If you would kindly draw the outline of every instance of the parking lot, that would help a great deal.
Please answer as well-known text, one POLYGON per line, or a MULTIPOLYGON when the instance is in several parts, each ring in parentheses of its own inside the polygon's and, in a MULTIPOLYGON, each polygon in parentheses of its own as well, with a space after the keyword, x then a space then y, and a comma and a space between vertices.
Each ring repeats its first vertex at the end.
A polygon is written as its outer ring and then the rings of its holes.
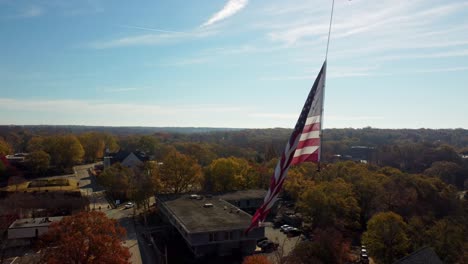
POLYGON ((294 248, 300 240, 300 236, 292 237, 288 238, 285 234, 281 232, 279 228, 273 228, 273 223, 265 223, 265 236, 270 240, 274 242, 279 244, 278 250, 265 254, 272 262, 275 261, 278 256, 287 256, 294 248))

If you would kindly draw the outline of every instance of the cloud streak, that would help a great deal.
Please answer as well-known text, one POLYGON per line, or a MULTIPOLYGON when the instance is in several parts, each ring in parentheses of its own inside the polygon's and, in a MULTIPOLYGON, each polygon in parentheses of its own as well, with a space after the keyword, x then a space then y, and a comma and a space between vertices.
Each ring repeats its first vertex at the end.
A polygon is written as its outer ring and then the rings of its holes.
MULTIPOLYGON (((144 28, 146 30, 160 32, 159 34, 142 34, 127 36, 119 38, 109 40, 97 41, 87 44, 88 47, 96 49, 101 49, 136 46, 161 45, 194 39, 198 39, 207 37, 216 34, 216 30, 207 30, 203 29, 197 30, 190 32, 183 32, 171 31, 156 29, 144 28)), ((144 29, 139 27, 135 27, 133 28, 144 29)))
POLYGON ((44 13, 44 9, 40 8, 42 7, 35 6, 31 6, 29 7, 21 12, 21 13, 16 16, 16 17, 21 18, 31 18, 40 16, 44 13))
POLYGON ((248 4, 248 0, 228 0, 228 1, 223 8, 223 9, 216 13, 203 24, 202 23, 202 27, 210 26, 211 25, 227 18, 237 13, 244 8, 248 4))

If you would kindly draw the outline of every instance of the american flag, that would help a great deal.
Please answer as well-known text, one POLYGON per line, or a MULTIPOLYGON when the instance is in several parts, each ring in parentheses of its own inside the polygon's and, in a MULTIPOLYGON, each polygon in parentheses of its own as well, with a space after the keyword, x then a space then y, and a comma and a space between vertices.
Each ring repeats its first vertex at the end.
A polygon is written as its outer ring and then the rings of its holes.
POLYGON ((279 192, 280 192, 288 171, 290 165, 295 165, 304 162, 320 162, 321 144, 321 122, 324 90, 326 75, 326 61, 325 61, 311 89, 295 127, 290 137, 283 153, 276 166, 274 174, 271 178, 270 182, 270 186, 265 198, 263 204, 256 212, 253 217, 250 227, 245 231, 248 232, 259 225, 259 222, 263 222, 271 209, 278 199, 279 192))

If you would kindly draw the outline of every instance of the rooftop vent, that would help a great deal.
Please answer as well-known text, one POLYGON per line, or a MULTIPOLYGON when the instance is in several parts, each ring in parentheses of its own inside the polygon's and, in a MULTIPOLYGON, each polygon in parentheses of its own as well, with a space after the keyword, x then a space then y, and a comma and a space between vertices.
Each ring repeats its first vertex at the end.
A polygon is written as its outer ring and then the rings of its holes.
POLYGON ((214 206, 212 203, 206 203, 202 206, 206 208, 210 208, 214 206))

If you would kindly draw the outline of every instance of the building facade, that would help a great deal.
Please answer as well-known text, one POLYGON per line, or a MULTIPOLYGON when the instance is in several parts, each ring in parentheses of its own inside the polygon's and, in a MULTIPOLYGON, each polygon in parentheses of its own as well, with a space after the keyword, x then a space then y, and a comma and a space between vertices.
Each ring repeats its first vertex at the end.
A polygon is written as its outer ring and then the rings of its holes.
POLYGON ((258 239, 264 237, 264 227, 257 228, 248 233, 245 233, 246 228, 250 225, 251 220, 251 216, 242 210, 223 200, 218 198, 209 198, 198 196, 183 195, 178 197, 158 197, 158 201, 160 212, 164 217, 181 235, 184 239, 187 245, 196 257, 211 255, 225 256, 235 254, 249 255, 253 253, 256 247, 256 243, 258 239))

